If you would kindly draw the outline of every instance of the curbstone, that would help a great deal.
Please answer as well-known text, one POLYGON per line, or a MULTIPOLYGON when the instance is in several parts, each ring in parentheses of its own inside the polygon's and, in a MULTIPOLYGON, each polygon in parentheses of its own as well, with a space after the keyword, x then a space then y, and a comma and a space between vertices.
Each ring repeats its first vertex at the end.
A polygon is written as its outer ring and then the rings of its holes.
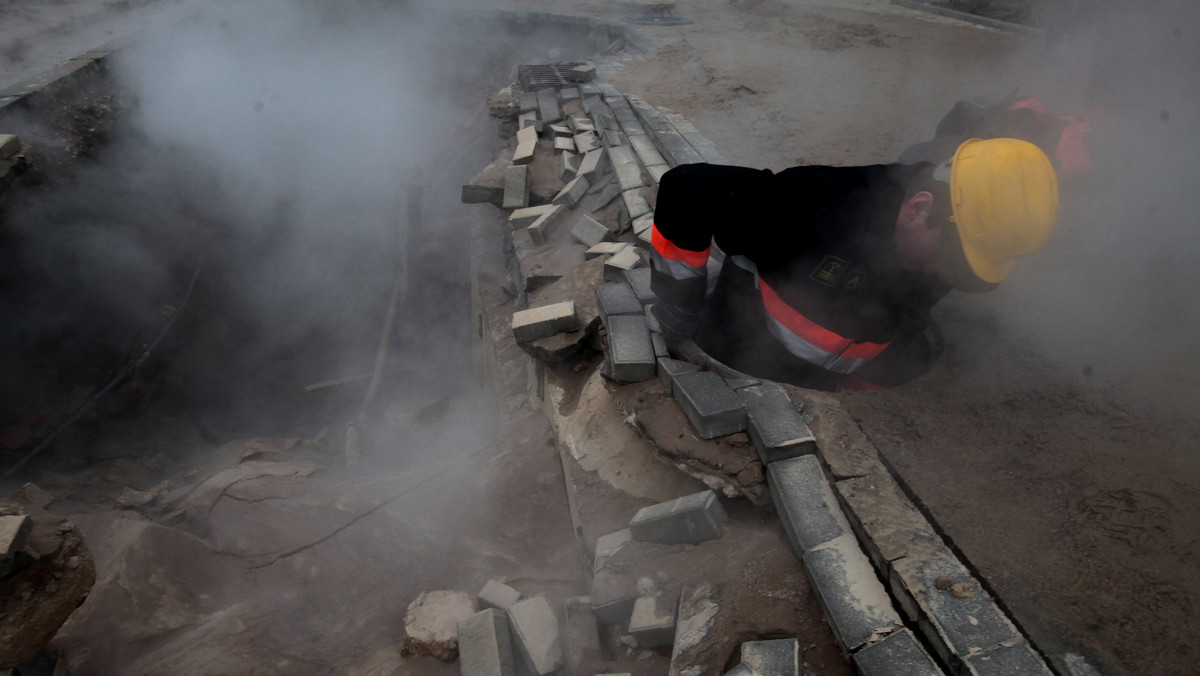
POLYGON ((745 642, 740 647, 741 663, 748 666, 756 673, 773 676, 801 676, 799 640, 795 638, 772 640, 745 642))
POLYGON ((562 651, 558 620, 545 596, 539 595, 513 605, 507 610, 517 650, 528 670, 537 676, 547 676, 563 666, 562 651))
POLYGON ((578 241, 590 248, 594 247, 605 241, 612 241, 614 237, 613 233, 605 226, 597 221, 589 215, 585 214, 581 216, 572 229, 571 234, 578 241))
POLYGON ((905 628, 881 640, 854 653, 853 660, 862 676, 943 676, 944 672, 935 662, 909 629, 905 628))
POLYGON ((656 149, 652 140, 648 135, 635 135, 629 137, 630 143, 641 162, 645 167, 660 165, 666 165, 667 161, 656 149))
POLYGON ((497 580, 489 580, 476 596, 486 607, 505 609, 521 600, 520 592, 497 580))
POLYGON ((656 375, 656 364, 650 334, 643 315, 617 315, 607 318, 608 340, 609 378, 619 382, 638 382, 648 380, 656 375))
POLYGON ((831 628, 846 652, 851 652, 896 630, 903 626, 886 590, 877 577, 871 563, 859 547, 854 535, 848 533, 806 552, 803 556, 804 568, 824 609, 831 628))
POLYGON ((518 130, 517 135, 517 146, 514 152, 512 163, 515 165, 527 164, 532 162, 534 154, 536 150, 538 135, 536 128, 532 126, 528 126, 518 130))
POLYGON ((1043 659, 1032 648, 1026 641, 1013 645, 1000 647, 989 651, 968 656, 964 658, 963 676, 1008 676, 1014 674, 1025 676, 1053 676, 1053 672, 1048 667, 1043 659))
POLYGON ((587 179, 580 176, 573 179, 552 199, 552 203, 569 207, 573 207, 583 196, 586 192, 589 186, 587 179))
POLYGON ((515 676, 516 668, 507 614, 501 609, 486 609, 458 623, 457 628, 460 670, 463 676, 515 676))
POLYGON ((651 337, 652 345, 656 359, 669 358, 670 354, 666 339, 663 334, 655 330, 651 330, 651 337))
POLYGON ((565 332, 575 331, 579 329, 579 321, 575 309, 574 300, 514 312, 512 319, 512 331, 517 342, 526 342, 565 332))
POLYGON ((907 555, 916 546, 939 540, 937 534, 924 516, 913 505, 892 476, 885 469, 874 473, 837 481, 835 488, 842 501, 848 508, 846 514, 877 569, 887 570, 889 562, 907 555))
POLYGON ((906 614, 910 616, 944 664, 955 665, 962 657, 1020 643, 1024 638, 966 568, 935 535, 929 542, 915 544, 911 554, 891 562, 889 580, 893 592, 906 614), (965 585, 960 592, 953 593, 947 581, 953 585, 965 585))
MULTIPOLYGON (((604 264, 604 277, 607 281, 625 283, 625 273, 641 265, 642 260, 637 248, 631 246, 623 249, 606 260, 604 264)), ((636 302, 636 294, 634 297, 636 302)))
POLYGON ((816 547, 852 533, 851 528, 837 501, 821 467, 820 461, 814 454, 773 462, 767 467, 768 483, 775 506, 789 539, 797 555, 801 556, 816 547))
POLYGON ((746 404, 750 437, 764 466, 774 462, 812 453, 816 450, 815 439, 804 420, 797 411, 782 388, 771 383, 735 388, 746 404))
POLYGON ((628 270, 625 274, 625 280, 631 287, 642 305, 648 306, 654 303, 657 299, 651 287, 651 282, 652 272, 650 268, 645 267, 628 270))
POLYGON ((746 414, 745 407, 741 400, 717 373, 704 371, 681 374, 674 379, 672 392, 676 402, 702 438, 709 439, 742 431, 746 425, 746 414))
POLYGON ((628 633, 636 639, 639 646, 649 648, 672 645, 674 641, 677 605, 674 601, 669 603, 661 596, 642 596, 635 601, 628 624, 628 633))
POLYGON ((707 490, 701 492, 642 508, 635 515, 630 523, 630 529, 634 538, 641 541, 669 544, 685 543, 696 544, 721 537, 721 523, 729 520, 715 492, 707 490))
POLYGON ((528 169, 528 165, 513 165, 505 168, 505 187, 501 206, 505 209, 513 209, 528 207, 530 190, 528 169))
POLYGON ((643 312, 642 307, 632 289, 624 282, 615 282, 595 286, 596 295, 599 302, 601 316, 603 320, 607 321, 607 317, 617 315, 639 315, 643 312))
POLYGON ((607 146, 605 151, 608 155, 609 162, 616 176, 622 192, 643 187, 643 183, 639 167, 631 149, 626 146, 607 146))

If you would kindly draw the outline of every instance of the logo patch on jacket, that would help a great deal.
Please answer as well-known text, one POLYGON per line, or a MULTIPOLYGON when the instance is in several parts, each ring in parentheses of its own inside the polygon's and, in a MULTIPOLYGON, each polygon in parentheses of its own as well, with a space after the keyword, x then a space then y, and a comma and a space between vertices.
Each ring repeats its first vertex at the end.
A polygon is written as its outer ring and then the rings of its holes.
POLYGON ((827 255, 822 261, 813 271, 809 276, 813 281, 826 286, 835 286, 844 274, 848 266, 847 261, 831 255, 827 255))
POLYGON ((864 270, 856 268, 850 271, 843 283, 843 288, 848 291, 854 291, 863 285, 867 278, 867 274, 864 270))

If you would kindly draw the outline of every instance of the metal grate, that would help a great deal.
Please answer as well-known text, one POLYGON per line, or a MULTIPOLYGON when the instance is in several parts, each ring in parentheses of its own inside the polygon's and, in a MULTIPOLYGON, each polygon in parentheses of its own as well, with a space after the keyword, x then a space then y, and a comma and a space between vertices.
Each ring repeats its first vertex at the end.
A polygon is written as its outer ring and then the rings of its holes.
POLYGON ((519 79, 525 91, 534 91, 549 87, 559 87, 576 83, 570 72, 574 67, 581 65, 580 61, 571 63, 536 65, 523 65, 519 67, 519 79))

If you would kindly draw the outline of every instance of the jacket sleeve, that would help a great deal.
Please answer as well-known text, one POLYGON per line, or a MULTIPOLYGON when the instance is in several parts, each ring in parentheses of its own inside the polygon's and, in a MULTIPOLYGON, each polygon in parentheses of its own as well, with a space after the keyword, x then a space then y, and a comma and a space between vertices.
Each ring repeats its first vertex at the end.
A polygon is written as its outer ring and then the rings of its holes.
POLYGON ((769 171, 739 167, 707 164, 691 164, 677 166, 664 174, 660 182, 651 239, 651 286, 657 297, 655 313, 666 332, 681 337, 691 336, 699 322, 707 288, 707 264, 713 239, 720 236, 724 230, 744 222, 749 215, 743 211, 757 203, 755 195, 772 175, 769 171))

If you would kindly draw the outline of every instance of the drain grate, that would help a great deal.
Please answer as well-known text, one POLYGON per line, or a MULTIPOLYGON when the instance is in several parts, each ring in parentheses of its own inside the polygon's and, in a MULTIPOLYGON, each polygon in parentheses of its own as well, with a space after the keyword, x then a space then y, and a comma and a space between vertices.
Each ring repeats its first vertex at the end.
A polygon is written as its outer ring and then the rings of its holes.
POLYGON ((571 63, 536 65, 524 65, 519 67, 519 79, 525 91, 534 91, 549 87, 558 87, 577 83, 569 71, 575 67, 581 65, 580 61, 571 63))

